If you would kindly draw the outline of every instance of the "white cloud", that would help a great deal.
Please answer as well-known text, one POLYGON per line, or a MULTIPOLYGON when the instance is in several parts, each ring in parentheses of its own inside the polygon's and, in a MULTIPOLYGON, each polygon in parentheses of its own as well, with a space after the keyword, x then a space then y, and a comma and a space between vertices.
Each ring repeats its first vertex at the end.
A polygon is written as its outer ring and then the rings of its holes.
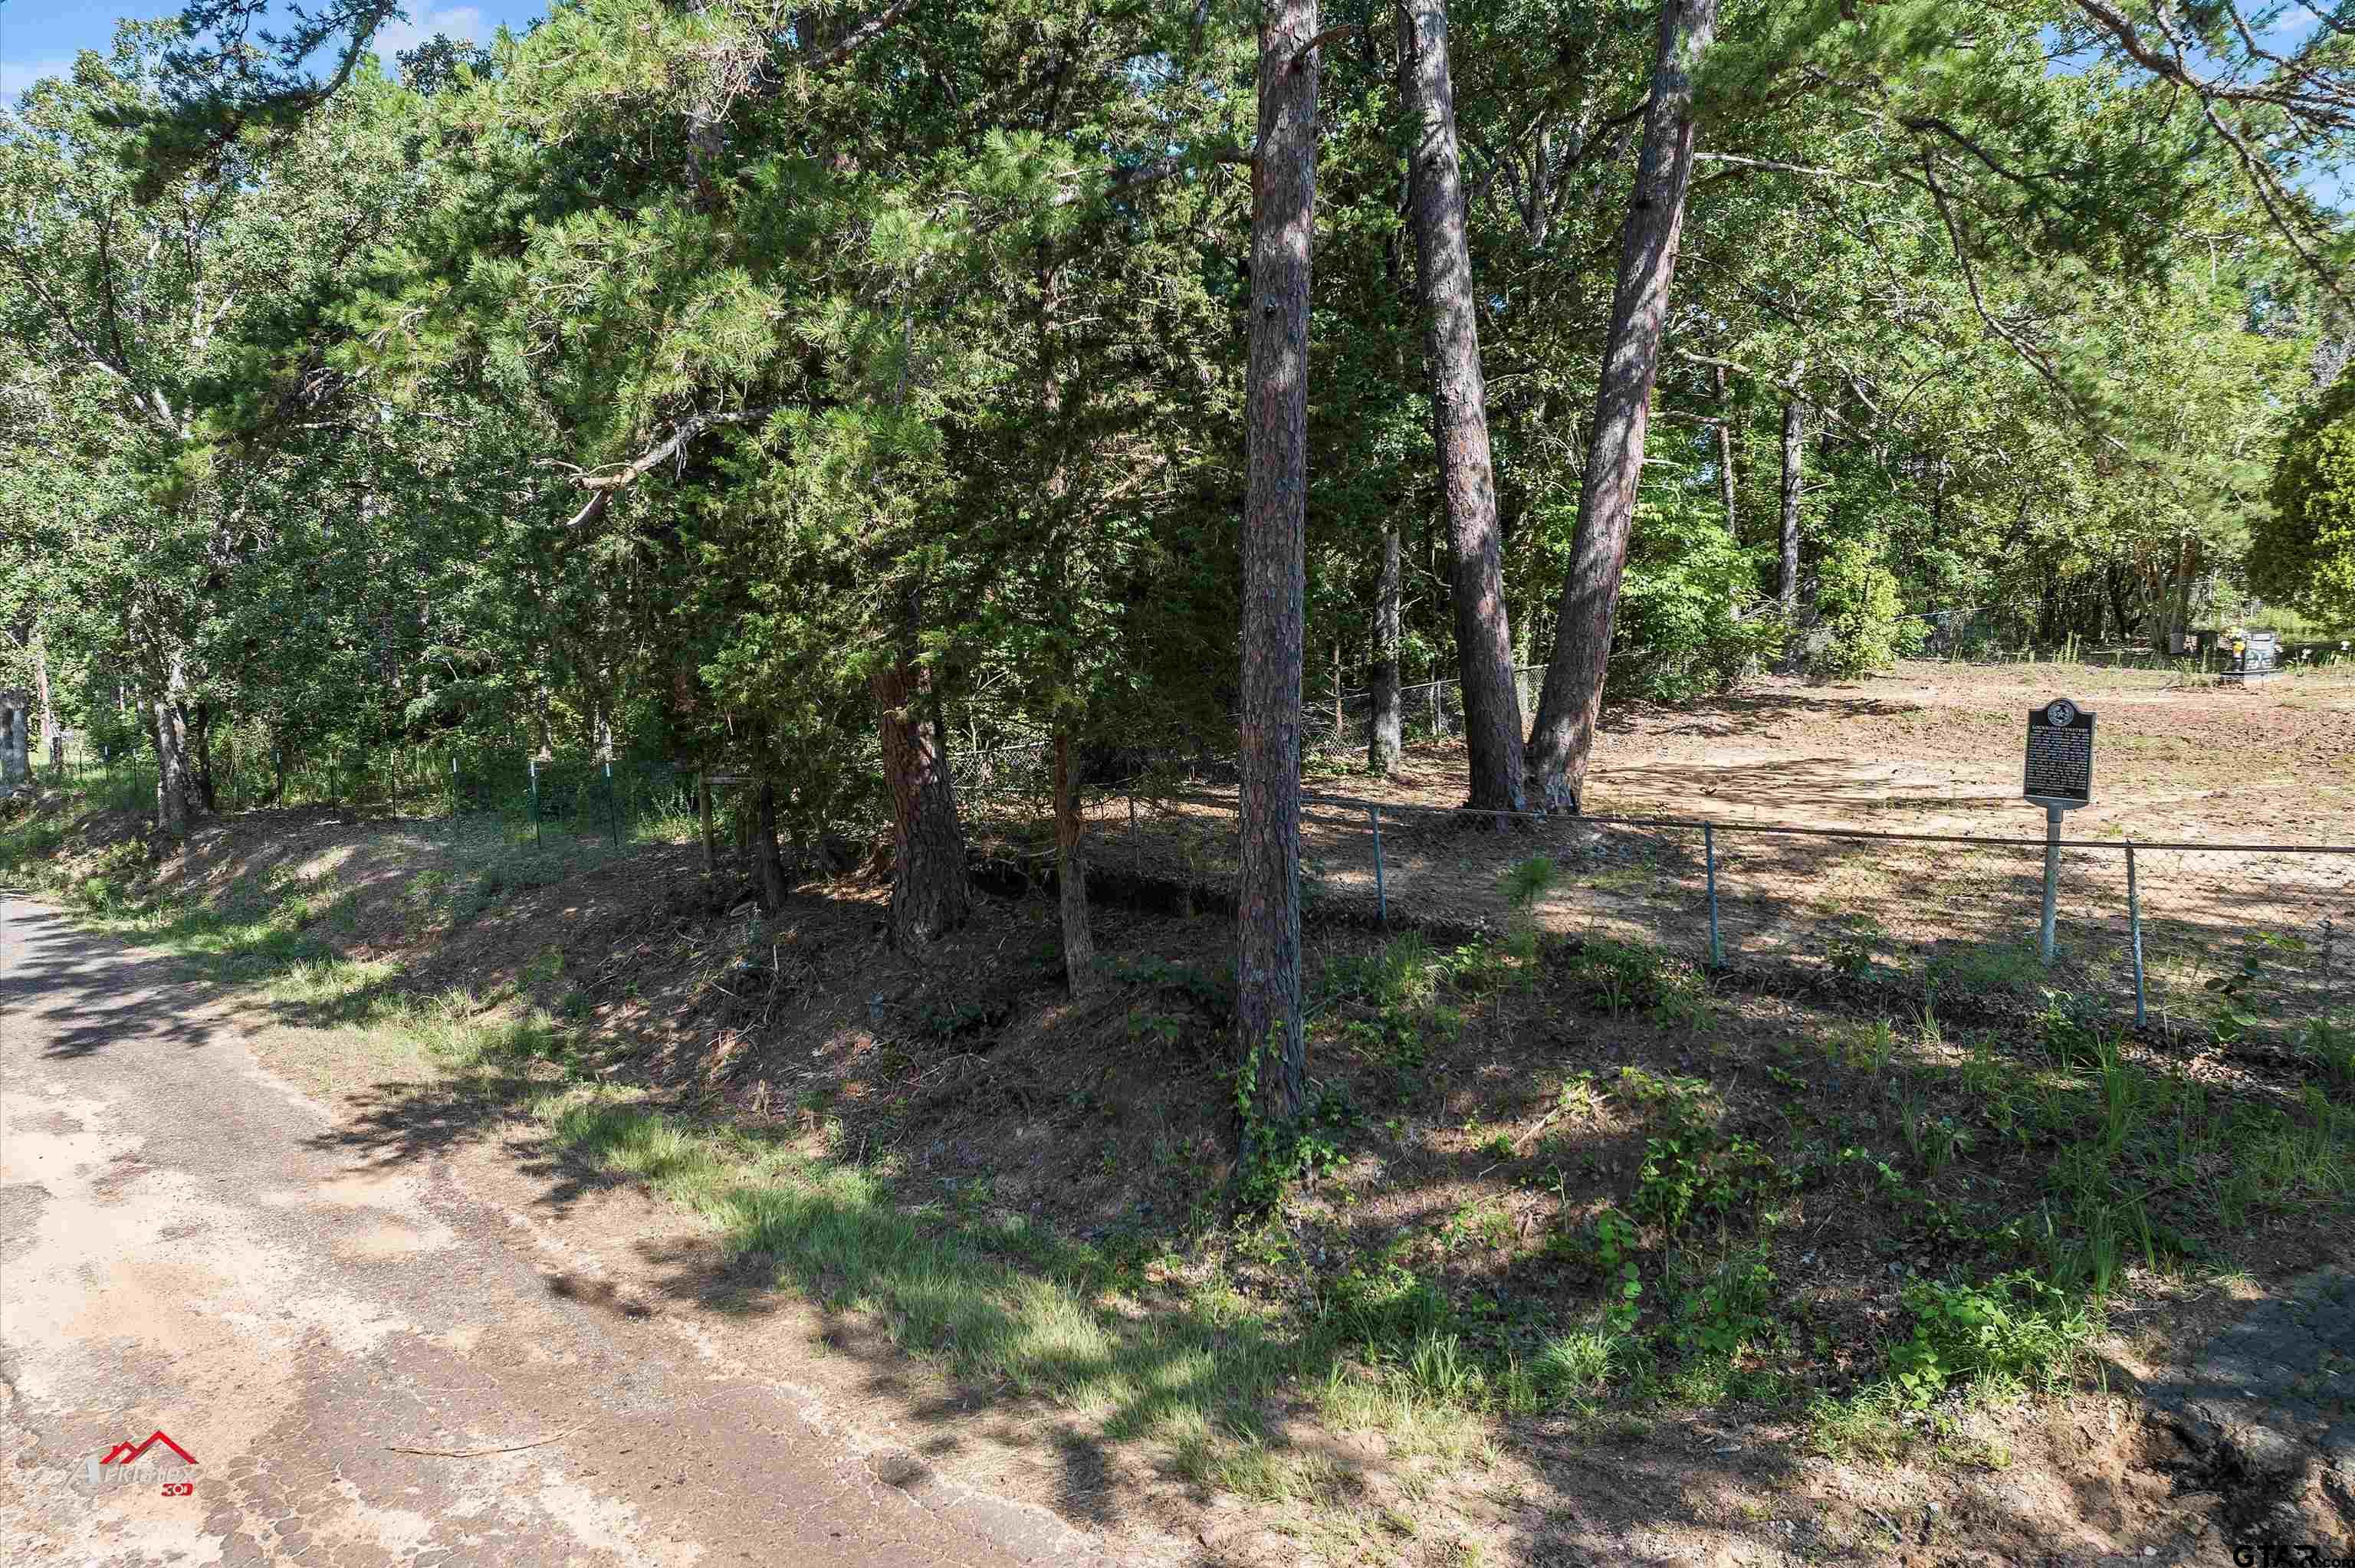
POLYGON ((378 56, 390 66, 399 55, 442 34, 460 43, 483 41, 487 35, 480 8, 470 5, 437 9, 428 5, 417 10, 413 20, 390 22, 377 32, 372 41, 378 56))
POLYGON ((18 96, 43 77, 69 77, 73 62, 69 59, 59 58, 27 61, 0 61, 0 106, 14 107, 18 96))

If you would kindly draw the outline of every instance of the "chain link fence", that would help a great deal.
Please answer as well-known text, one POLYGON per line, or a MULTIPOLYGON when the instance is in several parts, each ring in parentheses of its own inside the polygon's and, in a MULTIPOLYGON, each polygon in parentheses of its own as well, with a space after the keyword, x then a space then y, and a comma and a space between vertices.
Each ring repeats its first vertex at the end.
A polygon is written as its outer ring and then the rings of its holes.
MULTIPOLYGON (((1501 934, 1523 917, 1555 934, 1645 943, 1709 967, 1753 972, 1767 983, 1826 983, 1878 991, 1910 1006, 2091 1007, 2166 1029, 2194 1027, 2222 1038, 2292 1030, 2348 1009, 2355 988, 2355 846, 2251 846, 2063 841, 2054 852, 2053 956, 2041 944, 2046 842, 1682 821, 1525 816, 1506 821, 1444 809, 1312 794, 1302 811, 1303 902, 1308 915, 1501 934), (1551 871, 1523 915, 1508 893, 1508 874, 1541 856, 1551 871)), ((1091 870, 1151 878, 1204 907, 1231 903, 1237 885, 1235 800, 1220 792, 1142 789, 1103 795, 1088 807, 1091 870)), ((1020 842, 1028 800, 999 796, 979 817, 986 831, 1020 842)), ((1029 853, 1049 857, 1052 845, 1030 815, 1029 853)))

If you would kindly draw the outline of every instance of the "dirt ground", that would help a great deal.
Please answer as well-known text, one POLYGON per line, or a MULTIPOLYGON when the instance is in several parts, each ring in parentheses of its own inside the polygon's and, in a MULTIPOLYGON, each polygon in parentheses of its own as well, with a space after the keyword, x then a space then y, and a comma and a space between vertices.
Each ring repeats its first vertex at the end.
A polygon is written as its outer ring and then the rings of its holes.
MULTIPOLYGON (((2322 670, 2245 688, 2096 666, 1973 666, 1914 661, 1884 676, 1832 685, 1782 679, 1683 708, 1629 704, 1608 711, 1579 821, 1527 822, 1498 834, 1451 815, 1463 798, 1461 746, 1426 738, 1388 780, 1369 778, 1350 756, 1316 758, 1303 827, 1305 896, 1367 917, 1390 906, 1498 931, 1513 918, 1500 876, 1529 855, 1548 855, 1563 874, 1533 906, 1539 924, 1558 933, 1624 936, 1710 957, 1710 861, 1716 873, 1718 955, 1723 961, 1921 967, 1950 950, 2033 945, 2041 903, 2043 812, 2019 794, 2027 713, 2062 694, 2097 715, 2094 802, 2067 815, 2060 897, 2060 943, 2072 986, 2133 1005, 2131 901, 2139 901, 2150 1012, 2194 1004, 2221 973, 2288 1013, 2355 981, 2355 671, 2322 670), (1993 841, 1959 843, 1866 837, 1894 832, 1993 841), (2131 897, 2125 844, 2137 845, 2131 897), (1364 803, 1380 805, 1380 843, 1364 803)), ((1190 781, 1096 805, 1097 864, 1198 884, 1210 895, 1232 892, 1232 789, 1190 781)), ((995 801, 1008 838, 1042 856, 1047 842, 1024 803, 995 801)))
MULTIPOLYGON (((2180 681, 2159 673, 2086 665, 1967 665, 1918 661, 1858 682, 1821 684, 1771 677, 1736 694, 1677 708, 1629 704, 1609 711, 1582 808, 1591 814, 2032 838, 2042 836, 2041 810, 2019 799, 2028 712, 2061 695, 2096 714, 2094 802, 2069 815, 2071 837, 2355 844, 2355 667, 2286 676, 2250 688, 2180 681)), ((1419 768, 1399 798, 1452 806, 1447 776, 1419 768)))

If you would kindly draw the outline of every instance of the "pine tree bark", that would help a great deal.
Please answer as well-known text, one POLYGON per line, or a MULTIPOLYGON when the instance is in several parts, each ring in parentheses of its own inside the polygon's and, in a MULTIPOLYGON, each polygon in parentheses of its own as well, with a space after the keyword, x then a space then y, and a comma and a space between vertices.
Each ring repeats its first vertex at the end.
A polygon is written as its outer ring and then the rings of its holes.
POLYGON ((45 641, 37 630, 32 638, 37 702, 40 717, 43 748, 46 752, 54 784, 63 783, 63 755, 62 736, 57 722, 47 666, 45 641))
POLYGON ((2189 633, 2193 584, 2199 558, 2199 545, 2196 537, 2186 532, 2180 540, 2172 590, 2169 596, 2169 622, 2168 652, 2172 652, 2173 636, 2189 633))
POLYGON ((1648 414, 1692 167, 1695 135, 1693 72, 1712 40, 1719 0, 1663 0, 1655 65, 1629 210, 1622 228, 1621 249, 1592 440, 1586 459, 1571 565, 1561 595, 1556 634, 1529 750, 1529 766, 1543 809, 1577 810, 1600 714, 1616 603, 1624 571, 1647 430, 1648 414))
POLYGON ((1316 34, 1316 0, 1268 0, 1261 17, 1246 400, 1247 470, 1241 546, 1239 946, 1237 1012, 1240 1050, 1252 1075, 1255 1114, 1244 1125, 1291 1121, 1302 1109, 1305 1073, 1300 989, 1299 736, 1302 694, 1309 293, 1316 157, 1317 59, 1306 47, 1316 34))
POLYGON ((1805 404, 1794 395, 1786 393, 1782 406, 1780 506, 1780 559, 1777 599, 1786 619, 1796 614, 1798 601, 1800 511, 1804 475, 1805 404))
POLYGON ((213 812, 219 810, 212 746, 212 715, 209 703, 199 699, 189 710, 186 731, 190 776, 197 798, 206 812, 213 812))
POLYGON ((1084 827, 1072 755, 1074 743, 1068 730, 1059 729, 1054 736, 1053 789, 1057 840, 1058 895, 1069 991, 1074 1000, 1085 1000, 1099 990, 1082 851, 1084 827))
POLYGON ((971 909, 965 849, 943 746, 927 710, 929 677, 903 657, 875 671, 870 685, 879 711, 883 767, 894 810, 894 862, 890 908, 894 936, 903 947, 917 948, 946 935, 963 923, 971 909))
POLYGON ((158 824, 164 832, 178 838, 186 835, 204 810, 189 758, 185 705, 175 692, 168 692, 152 704, 151 736, 156 748, 158 774, 157 788, 158 824))
MULTIPOLYGON (((1068 708, 1060 708, 1053 730, 1053 806, 1057 835, 1057 887, 1068 991, 1074 1000, 1083 1000, 1098 990, 1082 846, 1084 826, 1072 767, 1073 739, 1068 708)), ((1071 522, 1065 511, 1071 482, 1062 454, 1064 389, 1056 356, 1060 291, 1054 268, 1043 247, 1036 275, 1039 291, 1039 365, 1041 402, 1051 450, 1044 486, 1050 515, 1050 542, 1056 573, 1056 613, 1065 615, 1078 599, 1071 522)), ((1060 703, 1077 702, 1080 683, 1075 649, 1077 630, 1066 620, 1057 671, 1060 703)))
MULTIPOLYGON (((758 896, 762 914, 773 916, 783 909, 791 888, 778 842, 776 800, 774 783, 763 779, 759 793, 753 836, 753 849, 758 870, 758 896)), ((709 850, 707 832, 707 857, 709 850)))
POLYGON ((1374 660, 1371 673, 1369 758, 1369 770, 1378 777, 1387 777, 1397 768, 1402 753, 1400 652, 1401 638, 1402 586, 1401 550, 1399 530, 1394 520, 1384 530, 1382 564, 1378 583, 1374 623, 1374 660))
POLYGON ((1468 246, 1448 49, 1445 0, 1407 0, 1398 17, 1402 95, 1412 135, 1409 152, 1411 209, 1440 482, 1451 556, 1451 588, 1469 768, 1469 806, 1478 810, 1519 811, 1525 800, 1522 719, 1512 675, 1512 647, 1502 577, 1499 527, 1468 246))

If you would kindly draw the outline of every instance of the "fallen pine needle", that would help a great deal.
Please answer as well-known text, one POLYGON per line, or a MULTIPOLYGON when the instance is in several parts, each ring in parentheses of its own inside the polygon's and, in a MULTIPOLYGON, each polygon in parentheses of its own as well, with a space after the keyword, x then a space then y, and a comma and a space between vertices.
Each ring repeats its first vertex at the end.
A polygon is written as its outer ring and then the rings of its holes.
POLYGON ((535 1448, 559 1441, 583 1429, 588 1424, 584 1422, 559 1433, 529 1443, 463 1450, 451 1450, 432 1448, 388 1446, 386 1451, 421 1456, 456 1457, 474 1457, 535 1448))

